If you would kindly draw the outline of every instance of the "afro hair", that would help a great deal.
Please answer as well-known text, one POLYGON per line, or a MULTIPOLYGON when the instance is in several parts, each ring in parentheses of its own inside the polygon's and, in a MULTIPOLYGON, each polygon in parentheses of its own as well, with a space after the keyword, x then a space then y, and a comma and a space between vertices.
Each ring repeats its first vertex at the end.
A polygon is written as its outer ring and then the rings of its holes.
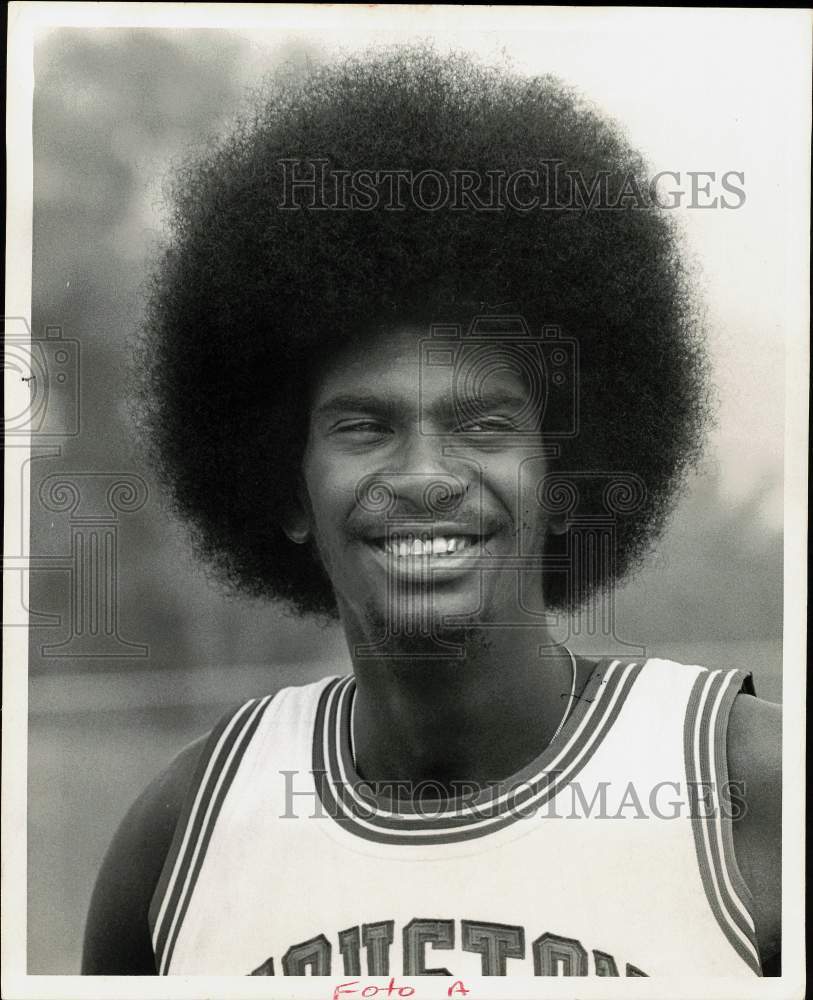
MULTIPOLYGON (((614 123, 553 76, 523 77, 508 69, 484 67, 463 54, 442 55, 426 47, 398 47, 271 78, 227 136, 181 167, 173 176, 169 233, 151 271, 145 322, 137 356, 141 423, 173 508, 191 524, 197 548, 225 580, 248 594, 284 601, 301 613, 336 614, 332 587, 314 552, 290 542, 279 525, 295 494, 306 437, 310 385, 327 358, 351 338, 385 334, 398 319, 431 324, 495 310, 522 314, 531 329, 554 323, 578 343, 579 433, 562 440, 556 474, 579 476, 579 512, 589 517, 606 509, 607 474, 632 474, 641 487, 634 503, 620 504, 615 514, 612 554, 590 577, 550 572, 543 581, 547 607, 569 610, 626 576, 661 532, 689 469, 700 453, 710 398, 701 319, 674 221, 652 201, 644 163, 614 123), (391 206, 325 210, 290 204, 290 165, 294 160, 329 172, 464 171, 484 179, 556 164, 546 207, 533 210, 504 205, 494 211, 446 205, 432 212, 410 198, 395 212, 391 206), (574 178, 587 190, 600 179, 616 204, 573 204, 574 178)), ((576 551, 565 535, 561 552, 576 551)))

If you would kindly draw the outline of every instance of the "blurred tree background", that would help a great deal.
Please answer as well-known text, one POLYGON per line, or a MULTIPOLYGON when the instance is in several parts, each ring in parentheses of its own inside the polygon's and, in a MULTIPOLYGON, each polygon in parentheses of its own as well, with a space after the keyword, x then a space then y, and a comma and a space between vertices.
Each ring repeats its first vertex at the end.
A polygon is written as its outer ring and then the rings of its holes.
MULTIPOLYGON (((164 514, 152 476, 137 454, 125 403, 128 344, 138 328, 144 265, 161 223, 161 178, 190 144, 221 128, 242 103, 246 86, 257 82, 257 69, 320 57, 317 47, 284 36, 255 46, 245 37, 221 31, 59 30, 41 38, 35 61, 33 331, 38 338, 52 325, 80 343, 80 435, 60 441, 61 455, 32 461, 32 498, 45 477, 55 472, 132 473, 144 478, 150 493, 143 508, 120 517, 118 567, 119 628, 122 639, 149 646, 142 658, 70 658, 43 654, 43 646, 63 642, 70 630, 70 574, 48 569, 32 573, 30 605, 34 612, 59 616, 62 624, 32 628, 30 665, 29 854, 29 972, 77 972, 83 923, 95 872, 115 826, 138 791, 184 743, 210 727, 228 702, 347 669, 347 654, 338 629, 293 619, 266 605, 224 596, 189 555, 182 529, 164 514)), ((754 671, 761 694, 777 701, 781 697, 782 541, 780 522, 768 510, 781 488, 782 462, 758 462, 750 490, 733 497, 713 450, 702 474, 694 479, 669 535, 617 599, 617 637, 643 645, 648 652, 709 665, 738 665, 754 671)), ((34 556, 67 555, 71 545, 69 517, 47 510, 34 500, 31 513, 31 551, 34 556)))

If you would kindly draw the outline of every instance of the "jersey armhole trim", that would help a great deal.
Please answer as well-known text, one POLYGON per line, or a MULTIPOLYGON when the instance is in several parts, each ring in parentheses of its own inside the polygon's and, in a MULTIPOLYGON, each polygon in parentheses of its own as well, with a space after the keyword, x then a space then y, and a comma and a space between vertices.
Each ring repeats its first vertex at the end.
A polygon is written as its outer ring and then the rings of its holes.
POLYGON ((149 921, 157 972, 162 975, 167 973, 176 941, 221 807, 244 754, 273 696, 249 700, 226 714, 212 731, 198 763, 173 835, 171 845, 149 908, 149 921))
POLYGON ((705 670, 696 679, 689 699, 684 729, 684 756, 692 825, 699 869, 706 897, 719 926, 732 946, 756 975, 761 976, 762 972, 755 927, 753 898, 737 864, 733 843, 733 811, 742 804, 729 780, 727 761, 727 736, 729 716, 735 699, 740 692, 751 694, 754 690, 751 675, 738 670, 705 670))

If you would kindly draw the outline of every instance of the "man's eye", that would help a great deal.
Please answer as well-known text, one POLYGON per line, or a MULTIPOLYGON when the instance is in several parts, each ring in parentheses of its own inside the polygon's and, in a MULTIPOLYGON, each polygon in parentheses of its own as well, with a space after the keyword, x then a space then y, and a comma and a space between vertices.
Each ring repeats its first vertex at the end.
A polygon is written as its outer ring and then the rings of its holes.
POLYGON ((485 417, 478 419, 469 421, 461 425, 458 429, 458 433, 508 433, 517 430, 516 426, 513 421, 508 418, 495 416, 493 417, 485 417))
POLYGON ((355 420, 339 423, 334 428, 334 432, 342 434, 379 435, 388 433, 388 428, 383 424, 373 420, 355 420))

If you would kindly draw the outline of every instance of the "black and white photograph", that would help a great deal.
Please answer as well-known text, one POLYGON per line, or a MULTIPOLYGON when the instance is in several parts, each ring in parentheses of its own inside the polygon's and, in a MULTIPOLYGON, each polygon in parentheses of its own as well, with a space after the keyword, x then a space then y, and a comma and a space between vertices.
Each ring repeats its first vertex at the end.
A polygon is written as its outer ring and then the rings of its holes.
POLYGON ((8 17, 7 206, 3 746, 3 996, 283 998, 803 997, 810 148, 810 10, 399 5, 12 3, 8 17))

